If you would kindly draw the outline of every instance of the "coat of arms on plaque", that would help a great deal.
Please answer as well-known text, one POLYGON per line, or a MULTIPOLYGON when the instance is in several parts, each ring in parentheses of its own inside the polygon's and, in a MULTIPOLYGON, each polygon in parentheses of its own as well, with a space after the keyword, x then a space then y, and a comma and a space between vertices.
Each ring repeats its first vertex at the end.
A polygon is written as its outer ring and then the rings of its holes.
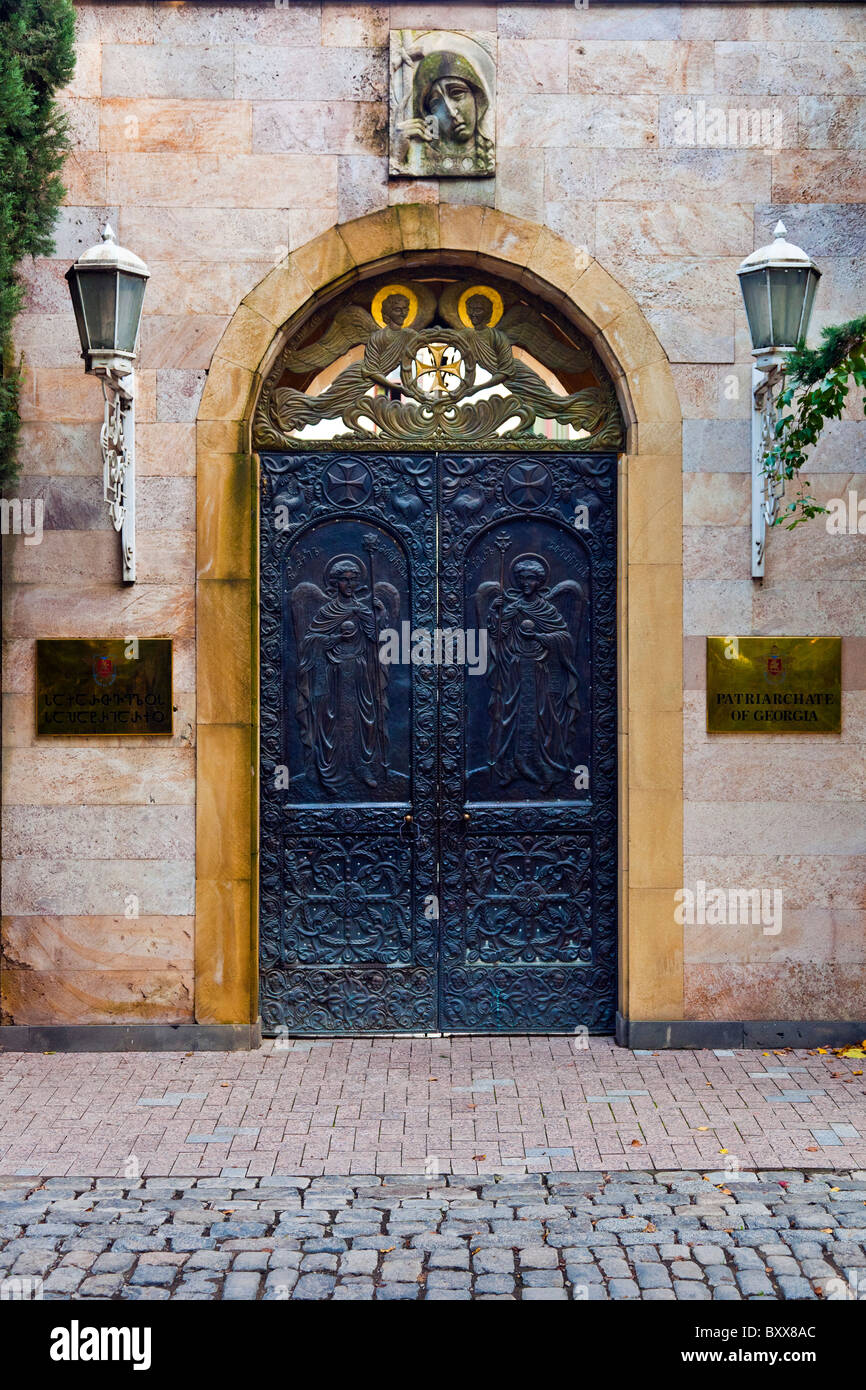
POLYGON ((117 672, 114 661, 106 655, 94 655, 92 665, 94 681, 100 687, 107 688, 115 682, 117 672))
POLYGON ((766 675, 768 680, 773 682, 782 680, 784 676, 784 669, 783 658, 775 644, 771 649, 766 661, 766 675))
POLYGON ((390 32, 390 172, 393 177, 488 177, 494 173, 495 86, 494 35, 403 29, 390 32))

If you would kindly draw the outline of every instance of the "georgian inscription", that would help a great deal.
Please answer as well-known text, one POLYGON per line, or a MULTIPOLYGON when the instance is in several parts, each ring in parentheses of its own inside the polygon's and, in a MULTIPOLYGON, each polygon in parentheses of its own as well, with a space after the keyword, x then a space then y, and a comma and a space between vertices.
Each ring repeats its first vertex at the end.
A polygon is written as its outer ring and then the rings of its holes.
POLYGON ((69 737, 171 735, 173 731, 172 682, 172 639, 139 639, 131 637, 118 639, 41 639, 37 641, 37 736, 69 737))

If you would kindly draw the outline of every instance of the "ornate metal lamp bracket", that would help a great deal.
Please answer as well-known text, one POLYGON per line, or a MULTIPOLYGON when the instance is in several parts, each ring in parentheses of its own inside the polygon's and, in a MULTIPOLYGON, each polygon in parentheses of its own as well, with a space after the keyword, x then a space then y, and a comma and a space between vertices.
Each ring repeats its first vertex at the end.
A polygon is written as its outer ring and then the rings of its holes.
POLYGON ((134 583, 136 576, 135 531, 134 377, 132 372, 122 376, 113 371, 101 375, 105 404, 103 425, 99 434, 103 461, 104 497, 114 529, 120 533, 124 583, 134 583))
POLYGON ((752 578, 764 579, 767 528, 775 522, 785 490, 785 480, 770 478, 764 468, 764 459, 775 438, 775 430, 778 414, 777 400, 784 385, 784 366, 780 357, 752 367, 752 460, 751 475, 752 561, 751 568, 752 578))

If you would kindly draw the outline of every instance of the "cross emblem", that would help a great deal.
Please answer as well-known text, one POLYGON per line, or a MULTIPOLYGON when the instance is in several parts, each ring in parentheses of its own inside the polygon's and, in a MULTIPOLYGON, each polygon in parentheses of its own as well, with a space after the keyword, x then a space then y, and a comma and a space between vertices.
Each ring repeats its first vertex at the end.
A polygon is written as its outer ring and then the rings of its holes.
POLYGON ((338 504, 348 505, 365 500, 370 490, 370 474, 364 466, 354 462, 337 462, 327 469, 325 477, 325 489, 330 500, 338 504))
POLYGON ((529 507, 543 504, 550 495, 551 487, 550 475, 543 465, 536 463, 515 463, 507 470, 505 488, 508 499, 515 505, 529 507))
POLYGON ((416 386, 422 394, 430 396, 450 395, 457 391, 463 383, 464 375, 463 359, 458 349, 450 344, 433 343, 422 346, 415 355, 412 361, 412 369, 416 386))

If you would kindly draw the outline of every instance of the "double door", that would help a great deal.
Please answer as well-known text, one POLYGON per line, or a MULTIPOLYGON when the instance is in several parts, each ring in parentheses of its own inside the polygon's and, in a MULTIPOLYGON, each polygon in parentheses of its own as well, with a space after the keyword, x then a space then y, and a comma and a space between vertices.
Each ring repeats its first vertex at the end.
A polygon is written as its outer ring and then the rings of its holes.
POLYGON ((435 1031, 516 1033, 614 1029, 616 951, 616 455, 528 452, 299 452, 261 455, 261 758, 260 1005, 265 1032, 342 1033, 435 1031))

